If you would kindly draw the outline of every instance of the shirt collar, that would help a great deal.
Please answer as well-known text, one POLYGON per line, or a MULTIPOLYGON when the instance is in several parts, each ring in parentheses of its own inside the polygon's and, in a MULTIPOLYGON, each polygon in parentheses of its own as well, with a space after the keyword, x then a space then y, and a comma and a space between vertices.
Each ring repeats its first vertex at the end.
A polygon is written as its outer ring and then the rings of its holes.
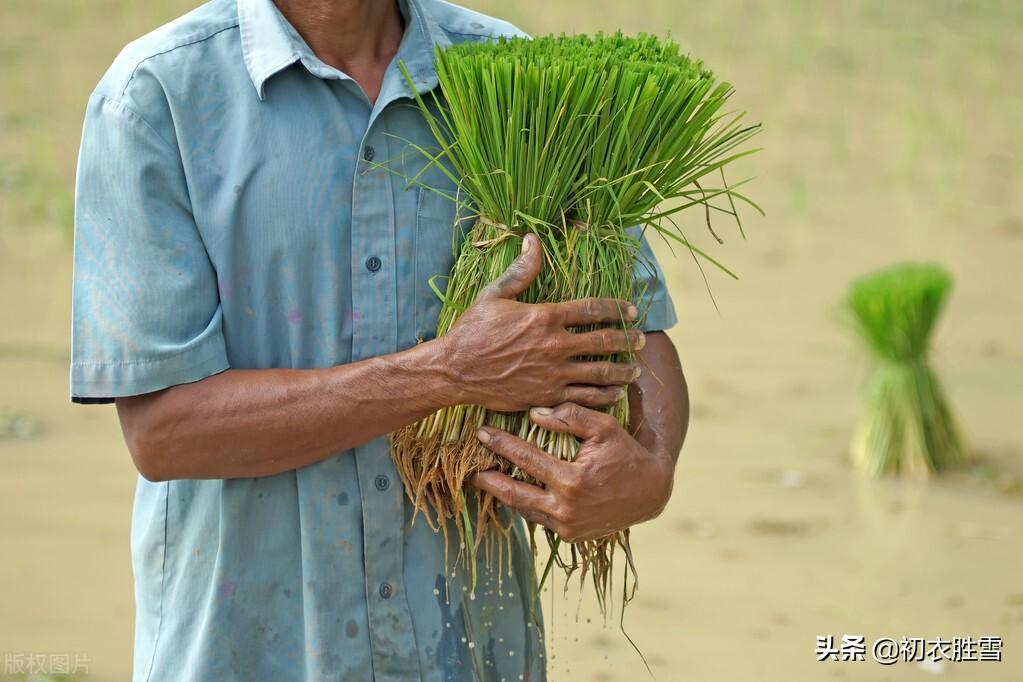
MULTIPOLYGON (((272 0, 237 0, 240 33, 243 57, 248 73, 260 99, 264 98, 266 80, 299 60, 307 65, 320 63, 306 43, 281 13, 272 0)), ((435 87, 437 82, 434 67, 434 48, 450 46, 450 39, 437 22, 432 5, 435 0, 398 0, 406 22, 406 28, 398 55, 411 75, 418 91, 425 92, 435 87)))

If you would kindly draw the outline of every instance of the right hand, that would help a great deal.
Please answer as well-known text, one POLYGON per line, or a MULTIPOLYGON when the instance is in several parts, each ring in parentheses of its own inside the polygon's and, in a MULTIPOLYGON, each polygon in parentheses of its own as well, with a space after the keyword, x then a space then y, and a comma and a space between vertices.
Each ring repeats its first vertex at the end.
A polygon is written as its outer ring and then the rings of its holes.
POLYGON ((596 408, 610 406, 626 395, 626 386, 639 376, 640 370, 637 363, 576 360, 583 356, 606 356, 640 350, 646 342, 641 331, 610 328, 573 334, 568 328, 636 320, 637 308, 628 301, 592 298, 560 303, 527 304, 515 300, 539 274, 542 263, 541 247, 535 235, 529 234, 523 239, 523 251, 501 277, 484 288, 476 300, 441 339, 459 388, 459 402, 475 404, 497 411, 515 411, 570 402, 596 408))

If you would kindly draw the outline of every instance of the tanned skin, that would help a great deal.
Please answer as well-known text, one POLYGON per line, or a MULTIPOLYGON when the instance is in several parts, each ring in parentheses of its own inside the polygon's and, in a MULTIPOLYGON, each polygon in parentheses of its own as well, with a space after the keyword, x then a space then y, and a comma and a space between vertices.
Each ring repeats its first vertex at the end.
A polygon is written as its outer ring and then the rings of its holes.
MULTIPOLYGON (((303 467, 370 441, 448 406, 470 403, 505 411, 531 409, 531 419, 545 428, 568 431, 584 440, 576 463, 557 462, 506 432, 486 428, 477 435, 491 448, 545 483, 545 487, 530 486, 493 471, 480 474, 472 481, 530 519, 554 529, 570 541, 593 538, 656 516, 670 497, 674 464, 682 445, 688 421, 688 394, 677 354, 666 334, 609 329, 573 334, 568 328, 636 318, 636 308, 627 302, 598 298, 557 304, 526 304, 514 300, 538 274, 543 262, 535 236, 524 239, 523 253, 500 279, 488 286, 447 334, 407 350, 325 369, 231 369, 196 382, 116 401, 121 426, 136 467, 148 480, 217 479, 270 476, 303 467), (629 431, 595 409, 612 404, 628 392, 633 419, 629 431), (607 356, 633 349, 635 362, 578 362, 579 356, 607 356)), ((320 59, 352 76, 372 103, 378 97, 385 69, 397 51, 404 28, 397 4, 372 0, 274 0, 320 59)))

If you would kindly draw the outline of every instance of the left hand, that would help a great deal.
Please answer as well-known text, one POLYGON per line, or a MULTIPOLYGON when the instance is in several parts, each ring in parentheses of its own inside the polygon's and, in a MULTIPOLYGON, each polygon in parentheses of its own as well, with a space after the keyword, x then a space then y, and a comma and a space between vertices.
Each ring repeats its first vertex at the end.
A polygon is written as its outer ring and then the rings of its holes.
POLYGON ((526 520, 548 527, 569 543, 599 538, 657 516, 667 503, 672 490, 674 463, 670 456, 649 451, 641 445, 609 415, 567 402, 553 408, 533 408, 529 414, 534 423, 548 430, 570 433, 582 439, 575 462, 565 462, 550 455, 507 432, 484 426, 476 433, 480 441, 542 483, 544 487, 528 484, 496 471, 480 472, 471 481, 474 486, 493 495, 504 504, 517 510, 526 520))

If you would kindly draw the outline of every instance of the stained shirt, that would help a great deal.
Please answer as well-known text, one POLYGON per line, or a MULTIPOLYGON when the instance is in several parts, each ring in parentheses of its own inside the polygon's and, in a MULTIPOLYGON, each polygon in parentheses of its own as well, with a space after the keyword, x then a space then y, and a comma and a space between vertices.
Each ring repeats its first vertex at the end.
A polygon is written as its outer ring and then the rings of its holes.
MULTIPOLYGON (((410 146, 435 144, 396 63, 403 62, 421 94, 435 89, 434 47, 521 34, 504 22, 437 0, 401 1, 406 29, 374 104, 348 75, 320 61, 270 0, 215 0, 127 46, 99 83, 88 103, 76 185, 71 396, 77 402, 103 402, 196 381, 231 368, 321 368, 395 352, 433 337, 440 304, 428 281, 452 266, 454 206, 442 197, 407 183, 426 163, 410 146)), ((451 547, 420 518, 415 524, 383 437, 297 470, 257 479, 137 481, 131 540, 137 606, 133 679, 158 681, 423 680, 543 680, 545 668, 541 621, 531 610, 529 548, 519 524, 501 570, 482 568, 475 594, 470 593, 451 547)), ((641 275, 648 280, 646 329, 667 329, 676 319, 656 269, 641 275)), ((451 190, 450 180, 433 169, 421 177, 423 184, 451 190)))

